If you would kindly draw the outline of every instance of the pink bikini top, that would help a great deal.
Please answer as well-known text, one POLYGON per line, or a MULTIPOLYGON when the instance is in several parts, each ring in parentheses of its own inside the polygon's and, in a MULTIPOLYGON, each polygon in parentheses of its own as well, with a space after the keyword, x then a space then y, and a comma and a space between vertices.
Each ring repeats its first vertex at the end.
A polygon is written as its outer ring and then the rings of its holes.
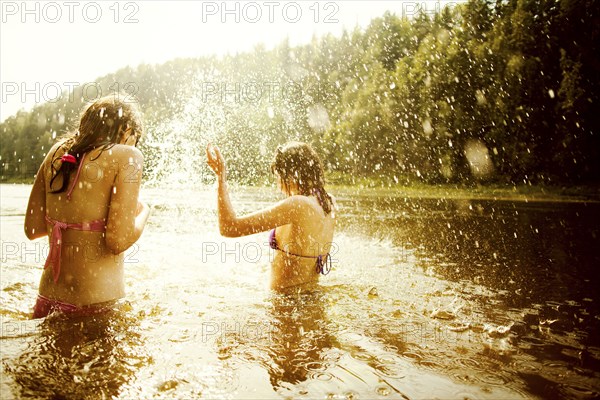
MULTIPOLYGON (((57 282, 60 274, 60 270, 62 243, 62 235, 63 231, 69 229, 74 230, 96 232, 106 232, 105 221, 99 220, 91 222, 77 223, 68 223, 51 219, 47 214, 45 218, 48 223, 53 225, 50 241, 50 249, 44 268, 45 269, 52 265, 54 282, 57 282)), ((84 160, 85 154, 81 159, 75 178, 67 193, 67 199, 70 200, 72 192, 80 175, 84 160)))

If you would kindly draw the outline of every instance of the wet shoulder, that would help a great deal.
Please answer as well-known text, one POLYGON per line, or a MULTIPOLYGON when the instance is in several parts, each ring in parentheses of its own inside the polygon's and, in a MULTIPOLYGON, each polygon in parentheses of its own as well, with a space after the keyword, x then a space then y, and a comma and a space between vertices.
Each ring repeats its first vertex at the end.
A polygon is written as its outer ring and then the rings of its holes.
POLYGON ((49 164, 51 164, 56 157, 60 157, 65 153, 65 149, 61 150, 60 148, 64 145, 64 141, 60 141, 56 143, 55 143, 49 150, 45 158, 44 163, 49 164))
POLYGON ((137 148, 132 146, 119 144, 115 144, 115 145, 103 151, 108 157, 114 160, 120 161, 128 163, 133 162, 143 162, 144 158, 142 152, 137 148))
POLYGON ((52 174, 52 168, 51 168, 53 161, 57 158, 61 157, 66 151, 60 149, 63 145, 65 141, 59 141, 52 146, 47 153, 43 162, 41 171, 45 174, 46 179, 50 179, 53 175, 52 174))
POLYGON ((290 202, 292 202, 293 206, 297 207, 299 211, 306 215, 310 217, 325 217, 324 212, 321 207, 316 198, 308 196, 302 195, 295 195, 288 198, 290 202))
POLYGON ((134 170, 140 170, 143 168, 144 158, 140 150, 132 146, 117 144, 115 145, 103 150, 96 155, 92 154, 92 159, 107 167, 121 171, 126 170, 132 172, 134 170))
POLYGON ((48 153, 48 157, 51 158, 52 158, 56 156, 62 156, 62 154, 64 151, 63 149, 63 152, 58 152, 56 151, 65 144, 65 141, 63 140, 56 142, 50 149, 48 153))

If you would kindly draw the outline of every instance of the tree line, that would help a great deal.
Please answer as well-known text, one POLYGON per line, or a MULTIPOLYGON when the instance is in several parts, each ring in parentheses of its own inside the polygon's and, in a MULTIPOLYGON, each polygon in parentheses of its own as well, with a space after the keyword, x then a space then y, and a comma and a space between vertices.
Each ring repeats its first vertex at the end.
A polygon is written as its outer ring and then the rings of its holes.
MULTIPOLYGON (((117 84, 138 99, 145 117, 146 131, 141 145, 146 157, 146 177, 149 182, 203 180, 210 176, 200 159, 203 147, 209 140, 220 144, 229 161, 232 176, 246 183, 264 182, 269 174, 269 163, 276 145, 293 139, 311 142, 319 151, 330 175, 344 179, 369 178, 392 185, 414 182, 494 182, 576 184, 597 182, 600 175, 600 86, 600 8, 597 0, 472 0, 459 6, 443 9, 433 16, 422 14, 410 20, 389 12, 362 28, 314 38, 309 44, 291 47, 286 39, 269 51, 259 44, 250 52, 217 57, 178 59, 159 65, 130 66, 98 79, 96 85, 106 94, 117 84)), ((64 131, 75 128, 82 106, 92 97, 79 86, 55 102, 38 105, 29 112, 21 111, 0 124, 0 176, 2 180, 31 179, 49 148, 64 131)))

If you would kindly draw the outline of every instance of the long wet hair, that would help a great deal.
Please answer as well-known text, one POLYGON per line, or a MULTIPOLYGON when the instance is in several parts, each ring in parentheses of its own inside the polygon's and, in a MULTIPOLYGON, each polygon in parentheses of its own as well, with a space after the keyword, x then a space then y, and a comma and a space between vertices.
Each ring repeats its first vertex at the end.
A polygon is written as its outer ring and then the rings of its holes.
POLYGON ((127 94, 115 93, 101 98, 86 106, 80 119, 79 128, 67 136, 53 154, 51 166, 53 175, 50 182, 50 193, 60 193, 65 191, 69 183, 71 172, 77 169, 83 155, 92 150, 100 148, 102 152, 121 142, 126 131, 131 128, 130 135, 135 135, 136 145, 143 132, 142 118, 136 102, 127 94), (62 162, 61 158, 65 153, 75 157, 77 163, 62 162), (58 176, 62 176, 62 186, 52 190, 54 181, 58 176))
POLYGON ((275 158, 271 166, 272 172, 281 178, 282 188, 286 194, 290 195, 290 186, 293 182, 298 188, 300 194, 306 196, 315 195, 325 214, 329 214, 332 210, 333 204, 332 197, 324 190, 324 174, 321 160, 317 154, 311 146, 302 142, 290 142, 285 145, 278 147, 275 154, 275 158))

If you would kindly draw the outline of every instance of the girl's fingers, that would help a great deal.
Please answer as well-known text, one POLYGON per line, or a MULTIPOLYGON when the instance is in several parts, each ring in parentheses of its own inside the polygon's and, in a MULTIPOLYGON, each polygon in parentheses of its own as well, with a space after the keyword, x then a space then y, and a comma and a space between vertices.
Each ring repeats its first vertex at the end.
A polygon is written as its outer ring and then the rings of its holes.
POLYGON ((218 175, 225 169, 225 163, 223 158, 218 147, 209 143, 206 148, 207 159, 207 163, 212 170, 218 175))
POLYGON ((213 147, 213 151, 215 156, 215 159, 219 159, 217 160, 221 161, 223 160, 222 156, 220 152, 220 149, 216 146, 211 146, 213 147))
POLYGON ((209 145, 206 149, 207 161, 210 164, 215 164, 217 161, 218 160, 213 147, 211 146, 213 145, 209 145))

